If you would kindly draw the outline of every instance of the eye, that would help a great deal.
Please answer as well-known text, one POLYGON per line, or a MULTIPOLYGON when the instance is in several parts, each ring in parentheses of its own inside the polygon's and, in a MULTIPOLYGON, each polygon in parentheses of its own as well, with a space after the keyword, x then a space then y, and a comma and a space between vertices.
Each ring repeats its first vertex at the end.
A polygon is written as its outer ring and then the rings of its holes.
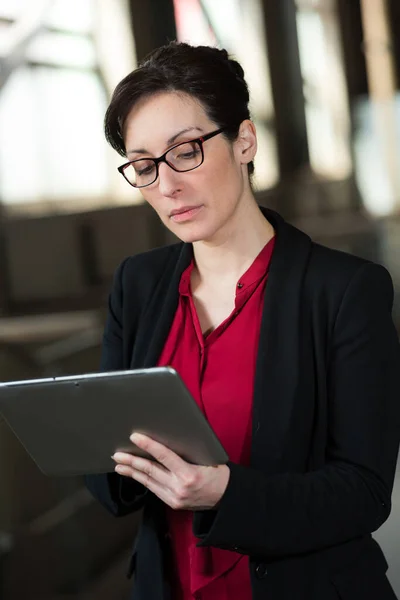
POLYGON ((154 163, 152 162, 145 161, 141 162, 134 163, 132 166, 136 172, 137 176, 142 176, 150 174, 154 171, 155 167, 154 163))
POLYGON ((195 158, 201 152, 197 149, 192 149, 192 150, 185 152, 180 153, 177 155, 177 159, 182 160, 189 160, 195 158))
POLYGON ((196 142, 185 142, 171 149, 167 156, 168 159, 176 162, 180 162, 191 161, 196 160, 201 153, 199 146, 196 142))
POLYGON ((149 174, 153 171, 154 167, 154 165, 150 165, 152 166, 143 167, 145 168, 139 170, 138 173, 138 175, 142 175, 149 174))

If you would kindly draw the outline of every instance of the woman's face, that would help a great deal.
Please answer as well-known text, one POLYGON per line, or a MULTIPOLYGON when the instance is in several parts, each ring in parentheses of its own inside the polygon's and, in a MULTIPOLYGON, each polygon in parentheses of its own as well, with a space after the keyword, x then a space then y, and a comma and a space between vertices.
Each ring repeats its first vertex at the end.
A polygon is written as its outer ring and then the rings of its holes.
MULTIPOLYGON (((187 172, 177 172, 164 163, 159 163, 159 176, 154 183, 141 189, 144 198, 155 210, 164 224, 184 242, 209 241, 223 239, 223 231, 229 231, 233 220, 238 219, 239 208, 249 190, 247 163, 253 159, 256 149, 256 139, 253 123, 245 120, 241 125, 237 141, 230 143, 221 133, 203 143, 204 161, 198 168, 187 172)), ((183 93, 169 92, 142 99, 131 111, 125 123, 124 138, 128 161, 148 157, 157 158, 173 146, 182 142, 193 140, 218 129, 217 125, 209 120, 202 106, 192 97, 183 93)))

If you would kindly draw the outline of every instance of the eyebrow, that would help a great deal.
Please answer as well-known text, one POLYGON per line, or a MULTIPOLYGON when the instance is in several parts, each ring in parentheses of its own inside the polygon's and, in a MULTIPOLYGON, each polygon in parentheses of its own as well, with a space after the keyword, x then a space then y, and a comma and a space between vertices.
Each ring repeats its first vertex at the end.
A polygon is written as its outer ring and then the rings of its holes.
MULTIPOLYGON (((189 127, 182 130, 175 134, 167 140, 167 145, 170 145, 174 143, 178 137, 182 135, 191 131, 198 131, 204 134, 204 130, 199 127, 195 126, 193 127, 189 127)), ((127 152, 127 156, 128 155, 136 153, 149 153, 148 149, 142 148, 138 148, 140 149, 132 149, 127 152)))

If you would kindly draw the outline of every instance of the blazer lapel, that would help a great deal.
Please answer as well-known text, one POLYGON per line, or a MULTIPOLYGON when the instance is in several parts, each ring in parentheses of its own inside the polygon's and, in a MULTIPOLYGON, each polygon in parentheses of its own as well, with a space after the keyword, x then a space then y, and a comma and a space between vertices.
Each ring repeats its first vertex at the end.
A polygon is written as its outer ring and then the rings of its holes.
POLYGON ((190 263, 193 253, 191 244, 183 244, 177 247, 177 251, 173 254, 162 275, 158 286, 149 300, 149 304, 141 320, 134 347, 131 363, 131 368, 149 368, 155 365, 161 353, 172 324, 178 304, 180 279, 183 272, 190 263))
POLYGON ((278 469, 286 441, 299 378, 301 342, 301 307, 302 285, 311 249, 311 241, 308 236, 285 222, 281 217, 272 211, 262 210, 276 230, 276 243, 267 282, 256 367, 253 414, 252 465, 273 474, 278 469))

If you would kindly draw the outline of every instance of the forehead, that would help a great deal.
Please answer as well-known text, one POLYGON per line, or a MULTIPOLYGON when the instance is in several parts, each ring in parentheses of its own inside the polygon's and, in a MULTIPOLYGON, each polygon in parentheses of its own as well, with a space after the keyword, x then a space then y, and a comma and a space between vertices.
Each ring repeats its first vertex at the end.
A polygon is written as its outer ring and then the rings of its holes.
MULTIPOLYGON (((173 92, 161 93, 141 99, 131 110, 125 122, 124 131, 125 148, 144 147, 151 150, 150 146, 164 146, 167 140, 181 131, 190 127, 198 127, 206 131, 212 124, 200 102, 188 94, 173 92)), ((191 137, 196 137, 202 133, 195 133, 191 137)))

